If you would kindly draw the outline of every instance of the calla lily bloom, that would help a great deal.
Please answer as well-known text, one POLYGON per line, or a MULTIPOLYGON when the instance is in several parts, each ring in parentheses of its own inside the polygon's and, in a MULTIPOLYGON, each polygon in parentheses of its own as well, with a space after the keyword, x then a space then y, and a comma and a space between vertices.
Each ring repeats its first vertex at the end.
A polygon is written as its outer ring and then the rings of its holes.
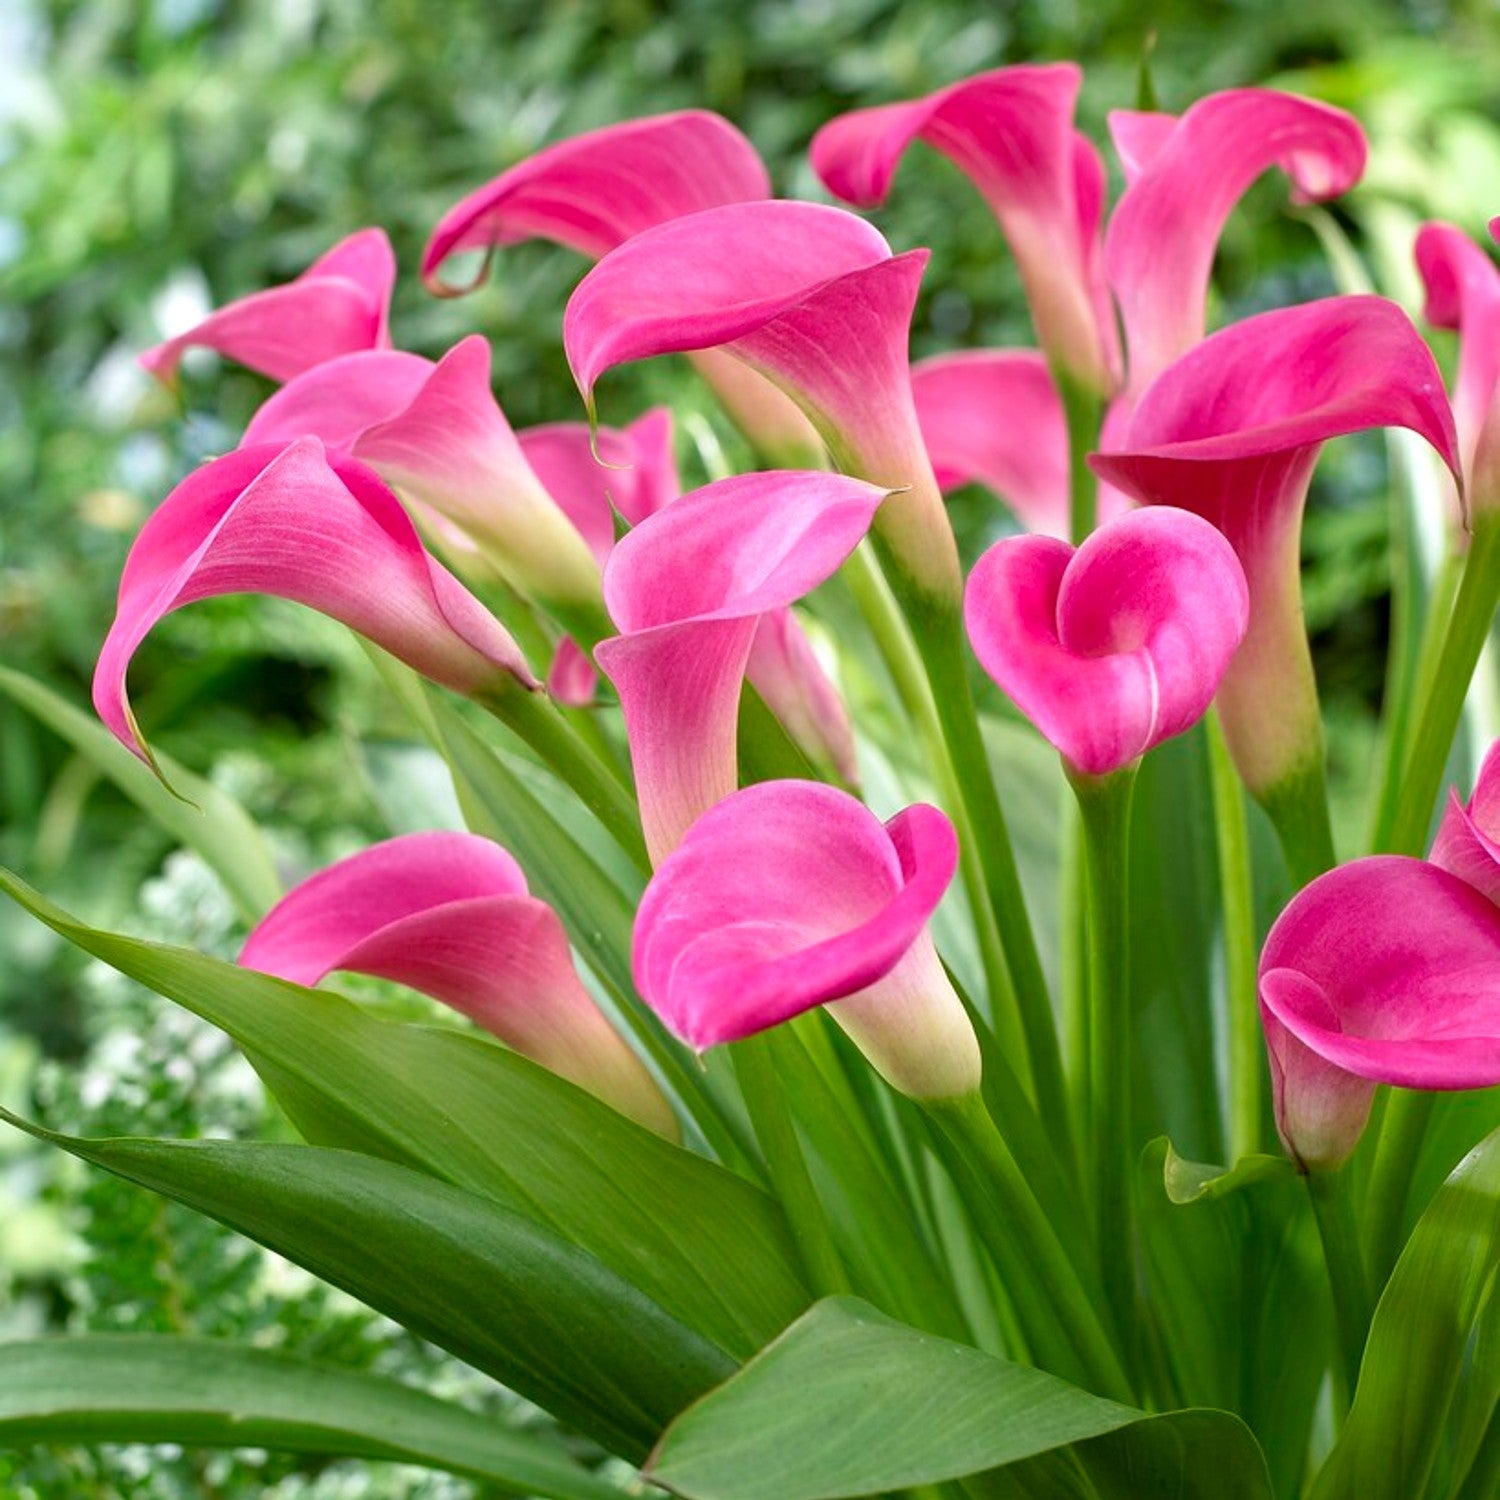
POLYGON ((1127 112, 1111 116, 1111 128, 1127 174, 1127 188, 1112 213, 1105 237, 1103 266, 1119 304, 1126 337, 1130 398, 1137 398, 1166 367, 1204 337, 1206 300, 1215 249, 1229 213, 1254 180, 1271 167, 1279 167, 1292 181, 1294 203, 1318 202, 1341 195, 1357 183, 1364 170, 1368 146, 1357 120, 1340 109, 1277 91, 1250 88, 1222 91, 1198 101, 1168 128, 1168 116, 1127 112))
POLYGON ((1487 253, 1453 225, 1429 222, 1420 229, 1415 246, 1416 262, 1425 287, 1424 319, 1434 326, 1460 332, 1459 365, 1451 398, 1464 474, 1473 501, 1495 503, 1500 496, 1480 496, 1472 487, 1479 444, 1500 374, 1500 271, 1487 253))
POLYGON ((1167 370, 1145 393, 1131 418, 1125 450, 1090 456, 1096 473, 1138 500, 1192 509, 1219 527, 1236 549, 1250 587, 1250 629, 1218 696, 1228 744, 1247 786, 1264 801, 1301 775, 1322 773, 1322 728, 1301 605, 1299 558, 1300 522, 1307 489, 1324 440, 1386 425, 1410 428, 1428 441, 1456 474, 1458 463, 1452 418, 1433 356, 1399 307, 1376 296, 1336 297, 1248 318, 1207 338, 1167 370))
POLYGON ((389 346, 388 309, 396 275, 395 257, 383 229, 359 231, 336 245, 293 281, 227 304, 199 324, 140 355, 139 364, 167 385, 173 384, 183 354, 189 347, 208 347, 276 381, 285 381, 337 355, 389 346))
POLYGON ((170 494, 142 528, 124 565, 115 619, 102 648, 94 677, 93 700, 100 717, 120 741, 144 759, 151 759, 126 697, 126 673, 134 652, 157 622, 178 608, 206 598, 235 593, 265 593, 293 600, 337 619, 434 681, 470 696, 538 686, 513 639, 479 602, 426 552, 398 500, 373 472, 351 459, 330 458, 317 438, 307 438, 286 447, 264 444, 230 453, 196 470, 170 494))
POLYGON ((491 352, 485 339, 475 334, 459 342, 437 363, 396 351, 366 352, 327 362, 291 381, 263 405, 247 428, 245 443, 286 442, 310 434, 373 468, 401 494, 432 509, 463 529, 516 589, 563 613, 599 611, 599 570, 582 536, 549 494, 527 460, 490 389, 491 352))
POLYGON ((601 261, 578 286, 564 316, 564 345, 576 380, 592 410, 597 380, 613 366, 665 353, 720 348, 776 381, 802 407, 843 469, 895 492, 880 513, 878 528, 914 583, 931 596, 956 599, 961 586, 956 547, 922 441, 911 392, 908 352, 909 323, 927 252, 895 256, 873 226, 841 210, 806 203, 773 201, 727 206, 682 218, 637 235, 601 261))
POLYGON ((561 922, 549 905, 529 895, 523 871, 507 851, 486 839, 465 833, 427 831, 379 843, 316 874, 288 893, 253 930, 238 960, 243 966, 310 987, 335 970, 387 978, 450 1005, 517 1051, 664 1135, 676 1136, 676 1117, 647 1070, 598 1009, 577 975, 561 922))
POLYGON ((1100 261, 1100 223, 1105 197, 1105 173, 1096 148, 1072 126, 1082 74, 1076 63, 1008 66, 961 81, 918 100, 857 110, 824 125, 813 139, 810 159, 830 191, 860 208, 884 202, 901 158, 916 139, 949 157, 975 184, 999 222, 1017 262, 1042 347, 1060 368, 1088 388, 1105 392, 1118 377, 1119 347, 1100 261))
POLYGON ((1043 354, 1027 349, 964 350, 919 361, 912 368, 912 385, 921 432, 938 482, 944 493, 970 483, 980 482, 1003 499, 1027 531, 1066 539, 1069 531, 1069 464, 1066 416, 1043 354))
POLYGON ((982 665, 1077 773, 1097 777, 1119 771, 1159 743, 1190 728, 1206 711, 1247 628, 1249 601, 1244 575, 1230 545, 1212 525, 1190 513, 1165 507, 1129 513, 1094 531, 1077 550, 1056 538, 1030 536, 1003 540, 987 551, 971 573, 964 606, 969 636, 982 665))
POLYGON ((1377 1083, 1427 1090, 1474 1089, 1500 1083, 1500 910, 1479 891, 1454 875, 1421 860, 1381 855, 1338 867, 1304 888, 1275 922, 1262 953, 1259 982, 1261 1012, 1270 1056, 1277 1122, 1283 1143, 1307 1170, 1331 1170, 1349 1156, 1363 1130, 1377 1083))
POLYGON ((1500 740, 1489 749, 1476 778, 1473 795, 1465 805, 1454 789, 1431 851, 1430 861, 1465 881, 1500 906, 1500 740))
MULTIPOLYGON (((437 295, 460 295, 473 287, 451 285, 440 278, 444 262, 458 252, 492 249, 536 238, 551 240, 596 260, 637 234, 668 221, 712 207, 767 198, 771 192, 769 176, 753 146, 730 122, 709 111, 689 110, 621 123, 565 140, 536 153, 464 199, 443 218, 430 238, 422 260, 423 283, 437 295)), ((693 360, 737 425, 766 456, 778 463, 815 462, 821 449, 814 432, 788 399, 751 371, 707 350, 693 360)))
POLYGON ((604 573, 605 600, 621 634, 599 643, 595 660, 619 692, 631 752, 645 838, 653 863, 660 864, 698 815, 734 791, 737 784, 736 730, 741 684, 762 616, 787 606, 831 577, 864 535, 885 492, 858 481, 822 472, 762 472, 722 480, 695 491, 643 522, 617 544, 604 573))
POLYGON ((951 824, 938 809, 919 803, 884 823, 848 794, 814 783, 778 780, 743 789, 704 814, 650 881, 634 929, 633 967, 638 990, 676 1035, 698 1050, 753 1035, 823 1003, 889 1084, 920 1099, 957 1098, 973 1093, 980 1082, 980 1055, 972 1027, 939 962, 926 925, 957 869, 958 843, 951 824))

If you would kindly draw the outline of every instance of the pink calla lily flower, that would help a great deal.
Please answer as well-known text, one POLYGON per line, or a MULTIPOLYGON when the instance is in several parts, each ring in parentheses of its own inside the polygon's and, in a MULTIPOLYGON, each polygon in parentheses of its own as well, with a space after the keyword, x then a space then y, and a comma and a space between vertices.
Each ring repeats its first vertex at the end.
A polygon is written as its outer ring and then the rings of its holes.
POLYGON ((1364 170, 1368 146, 1358 122, 1343 110, 1273 90, 1248 88, 1218 92, 1197 102, 1168 128, 1168 116, 1131 113, 1110 117, 1117 149, 1126 166, 1127 188, 1112 213, 1105 237, 1103 266, 1118 301, 1126 336, 1130 399, 1137 398, 1164 369, 1205 336, 1205 302, 1216 245, 1231 210, 1257 177, 1276 166, 1291 178, 1295 203, 1319 202, 1341 195, 1357 183, 1364 170))
POLYGON ((253 930, 241 954, 240 965, 308 987, 336 970, 389 979, 451 1006, 518 1052, 662 1134, 676 1136, 673 1111, 643 1065, 602 1014, 577 975, 562 924, 552 908, 529 894, 523 872, 507 851, 486 839, 466 833, 425 832, 385 841, 324 869, 290 891, 253 930))
POLYGON ((468 696, 537 684, 513 639, 476 599, 427 553, 398 501, 374 473, 355 461, 329 457, 318 439, 308 437, 284 448, 273 444, 238 450, 197 469, 166 498, 137 536, 123 569, 116 616, 100 653, 93 684, 93 703, 105 724, 125 746, 147 761, 151 757, 129 706, 125 677, 134 652, 160 618, 187 604, 224 594, 265 593, 293 600, 337 619, 434 681, 468 696))
POLYGON ((1032 536, 1002 540, 983 555, 970 577, 964 614, 971 641, 983 667, 1077 772, 1096 778, 1124 768, 1159 743, 1190 728, 1205 713, 1246 630, 1250 602, 1244 576, 1232 548, 1218 530, 1194 514, 1165 507, 1129 513, 1094 531, 1077 550, 1058 539, 1032 536))
POLYGON ((1417 237, 1414 256, 1425 287, 1424 318, 1433 326, 1460 332, 1458 368, 1452 394, 1452 403, 1467 491, 1475 501, 1480 497, 1472 486, 1480 441, 1500 375, 1500 270, 1488 254, 1455 226, 1437 222, 1424 224, 1417 237))
POLYGON ((173 385, 183 353, 190 347, 208 347, 278 382, 287 380, 329 359, 355 351, 388 347, 389 304, 396 277, 395 257, 383 229, 362 229, 336 245, 293 281, 226 304, 199 324, 140 355, 139 364, 165 384, 173 385))
POLYGON ((1275 922, 1261 955, 1259 984, 1261 1011, 1270 1058, 1278 1129, 1286 1148, 1308 1170, 1328 1170, 1340 1164, 1359 1142, 1377 1083, 1440 1091, 1500 1084, 1500 911, 1480 891, 1432 863, 1396 856, 1376 856, 1338 867, 1305 887, 1275 922))
POLYGON ((972 1027, 938 960, 926 925, 958 866, 958 844, 952 826, 939 810, 919 803, 884 823, 848 794, 812 782, 765 782, 734 794, 701 817, 653 878, 638 909, 632 962, 638 990, 675 1034, 698 1050, 756 1034, 822 1004, 893 1087, 915 1098, 960 1098, 979 1087, 981 1059, 972 1027))
POLYGON ((596 662, 620 693, 646 840, 653 863, 660 864, 699 814, 734 791, 737 784, 736 728, 741 684, 762 617, 797 600, 834 574, 863 536, 885 493, 876 487, 826 472, 761 472, 722 480, 691 493, 641 524, 618 543, 604 572, 605 602, 621 633, 596 648, 596 662))
POLYGON ((1430 861, 1462 879, 1500 906, 1500 740, 1489 749, 1477 775, 1472 797, 1465 805, 1454 788, 1433 845, 1430 861))
POLYGON ((469 535, 512 586, 551 607, 599 611, 599 569, 583 537, 546 490, 524 454, 490 387, 490 345, 479 335, 463 339, 437 363, 394 350, 358 353, 325 363, 289 382, 260 408, 247 429, 244 443, 287 442, 309 435, 375 469, 395 489, 453 522, 469 535))
POLYGON ((720 348, 774 380, 802 407, 844 470, 895 492, 879 515, 879 529, 918 586, 936 597, 956 597, 960 586, 956 547, 922 441, 912 397, 907 345, 911 315, 927 252, 895 256, 873 226, 841 210, 808 203, 769 201, 711 209, 639 234, 601 261, 578 286, 564 316, 564 345, 577 383, 592 409, 597 380, 616 365, 665 353, 720 348))
POLYGON ((856 110, 822 126, 810 146, 813 166, 830 191, 859 208, 884 202, 901 158, 917 139, 948 157, 973 181, 999 222, 1018 264, 1042 347, 1056 364, 1088 388, 1106 391, 1118 377, 1119 348, 1100 260, 1100 224, 1105 194, 1104 167, 1094 146, 1072 126, 1082 74, 1076 63, 1008 66, 960 81, 919 100, 856 110))
MULTIPOLYGON (((565 140, 536 153, 464 199, 444 216, 430 238, 422 260, 423 283, 437 295, 460 295, 474 286, 453 286, 440 278, 444 262, 457 252, 492 249, 536 238, 551 240, 596 260, 644 230, 705 209, 770 197, 770 178, 754 147, 730 122, 709 111, 689 110, 621 123, 565 140)), ((736 424, 766 457, 777 463, 817 463, 822 446, 803 416, 781 392, 738 363, 705 349, 691 358, 736 424)))
POLYGON ((1263 799, 1322 759, 1321 721, 1301 605, 1298 537, 1306 492, 1324 440, 1386 425, 1410 428, 1428 441, 1456 474, 1458 464, 1453 422, 1432 355, 1401 308, 1379 297, 1349 295, 1275 311, 1241 321, 1207 338, 1167 370, 1144 394, 1130 421, 1125 450, 1090 456, 1095 472, 1137 500, 1191 509, 1217 525, 1233 545, 1245 570, 1251 597, 1250 629, 1218 696, 1226 736, 1246 785, 1263 799))

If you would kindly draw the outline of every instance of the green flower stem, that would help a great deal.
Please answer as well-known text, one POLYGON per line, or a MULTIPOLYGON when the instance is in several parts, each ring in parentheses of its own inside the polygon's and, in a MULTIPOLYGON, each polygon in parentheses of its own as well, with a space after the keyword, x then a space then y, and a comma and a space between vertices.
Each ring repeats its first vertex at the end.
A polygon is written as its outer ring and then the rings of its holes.
POLYGON ((731 1045, 733 1062, 756 1137, 765 1156, 773 1190, 783 1206, 812 1290, 819 1296, 847 1294, 851 1289, 846 1269, 831 1236, 828 1220, 807 1166, 774 1051, 780 1039, 772 1032, 753 1036, 731 1045))
POLYGON ((1205 721, 1214 812, 1221 903, 1228 1014, 1230 1104, 1228 1126, 1231 1162, 1261 1150, 1265 1105, 1266 1062, 1257 991, 1257 951, 1249 845, 1244 795, 1216 714, 1211 710, 1205 721))
POLYGON ((1081 384, 1054 364, 1052 375, 1064 408, 1068 430, 1069 450, 1070 538, 1076 547, 1094 530, 1097 520, 1097 483, 1086 462, 1087 455, 1098 447, 1103 405, 1097 392, 1081 384))
POLYGON ((1038 1362, 1055 1373, 1113 1399, 1130 1402, 1131 1386, 1105 1319, 1102 1288, 1087 1284, 1040 1206, 978 1094, 956 1099, 919 1101, 934 1126, 933 1143, 974 1219, 976 1230, 994 1262, 1028 1346, 1038 1362))
POLYGON ((1332 868, 1336 862, 1328 805, 1322 743, 1306 761, 1258 798, 1274 825, 1295 888, 1299 889, 1332 868))
POLYGON ((1129 837, 1137 762, 1108 775, 1092 778, 1067 768, 1082 818, 1086 878, 1090 1064, 1091 1083, 1089 1161, 1107 1294, 1128 1349, 1134 1348, 1135 1308, 1133 1215, 1131 1197, 1135 1152, 1130 1108, 1133 1071, 1133 1034, 1129 989, 1129 837))
POLYGON ((1435 669, 1423 685, 1414 724, 1415 735, 1405 766, 1388 852, 1420 856, 1425 847, 1434 808, 1476 664, 1489 633, 1500 596, 1500 513, 1486 509, 1475 515, 1473 534, 1435 669))
POLYGON ((634 795, 614 771, 584 742, 546 693, 529 689, 508 678, 498 688, 477 698, 482 706, 526 743, 578 796, 642 872, 650 871, 634 795))
MULTIPOLYGON (((1087 1152, 1092 1076, 1087 949, 1086 870, 1082 829, 1076 800, 1071 788, 1062 788, 1059 824, 1060 864, 1060 980, 1065 1071, 1068 1086, 1072 1128, 1083 1149, 1087 1152)), ((1082 1162, 1084 1178, 1088 1180, 1092 1168, 1082 1162)))
POLYGON ((1347 1170, 1309 1173, 1305 1178, 1332 1288, 1338 1356, 1335 1363, 1335 1389, 1340 1410, 1346 1412, 1355 1391, 1372 1313, 1369 1283, 1350 1197, 1347 1170))
POLYGON ((1394 1268, 1402 1247, 1402 1232, 1411 1183, 1419 1158, 1437 1096, 1421 1090, 1391 1089, 1387 1093, 1366 1198, 1366 1234, 1373 1287, 1382 1287, 1394 1268))

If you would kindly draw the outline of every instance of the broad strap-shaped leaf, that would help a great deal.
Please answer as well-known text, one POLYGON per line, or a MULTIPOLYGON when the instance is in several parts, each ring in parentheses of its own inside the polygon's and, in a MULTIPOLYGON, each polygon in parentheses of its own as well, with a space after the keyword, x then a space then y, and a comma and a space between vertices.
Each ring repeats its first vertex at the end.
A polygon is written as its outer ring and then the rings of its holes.
MULTIPOLYGON (((650 1478, 688 1500, 840 1500, 985 1473, 1135 1427, 1163 1432, 1164 1443, 1142 1435, 1131 1463, 1162 1476, 1175 1468, 1172 1486, 1135 1491, 1216 1500, 1271 1500, 1263 1460, 1247 1429, 1228 1413, 1189 1412, 1152 1416, 1079 1390, 1053 1376, 901 1325, 853 1298, 831 1298, 819 1303, 743 1370, 674 1421, 647 1466, 650 1478)), ((1045 1492, 1058 1496, 1098 1496, 1089 1485, 1088 1449, 1079 1449, 1073 1486, 1052 1482, 1045 1492)), ((1119 1448, 1101 1454, 1104 1475, 1119 1467, 1119 1448)))
POLYGON ((304 1146, 215 1140, 81 1139, 53 1133, 0 1110, 1 1119, 129 1181, 178 1201, 261 1243, 498 1380, 620 1455, 637 1462, 672 1415, 732 1372, 735 1362, 596 1259, 501 1205, 411 1170, 353 1152, 304 1146))
POLYGON ((1430 1494, 1427 1485, 1447 1434, 1448 1418, 1464 1379, 1493 1378, 1493 1357, 1469 1367, 1465 1357, 1487 1304, 1495 1298, 1500 1270, 1500 1130, 1494 1131, 1458 1165, 1420 1219, 1378 1304, 1348 1421, 1312 1492, 1313 1500, 1411 1500, 1430 1494))
POLYGON ((156 757, 169 786, 117 740, 92 715, 72 705, 38 681, 0 665, 0 691, 61 737, 178 843, 197 852, 216 873, 245 916, 255 920, 281 897, 281 885, 267 848, 256 826, 238 803, 225 792, 161 754, 156 757))
POLYGON ((313 1362, 290 1354, 231 1343, 163 1335, 101 1334, 0 1343, 0 1447, 20 1447, 43 1443, 171 1443, 189 1447, 247 1447, 410 1463, 474 1478, 513 1492, 553 1500, 610 1500, 621 1491, 589 1472, 541 1435, 507 1429, 503 1423, 383 1377, 313 1362))
POLYGON ((333 993, 306 989, 195 953, 96 931, 78 922, 3 871, 0 887, 69 941, 225 1030, 246 1050, 299 1130, 315 1144, 348 1148, 403 1164, 505 1205, 588 1251, 716 1343, 742 1358, 761 1346, 807 1304, 783 1219, 771 1200, 743 1180, 622 1117, 577 1087, 475 1034, 382 1021, 333 993))

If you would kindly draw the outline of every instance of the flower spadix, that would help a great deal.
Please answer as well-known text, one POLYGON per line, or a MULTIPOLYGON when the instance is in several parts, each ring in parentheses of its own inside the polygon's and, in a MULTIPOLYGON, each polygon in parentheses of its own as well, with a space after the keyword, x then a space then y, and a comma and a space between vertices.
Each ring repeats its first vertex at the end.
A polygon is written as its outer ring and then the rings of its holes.
POLYGON ((1473 1089, 1500 1083, 1500 910, 1479 889, 1432 863, 1396 856, 1376 856, 1339 867, 1306 886, 1276 921, 1263 949, 1259 977, 1260 1004, 1271 1064, 1278 1129, 1289 1152, 1309 1170, 1330 1170, 1350 1155, 1364 1127, 1377 1083, 1426 1090, 1473 1089))
POLYGON ((1136 499, 1194 510, 1217 526, 1235 547, 1250 587, 1250 630, 1225 679, 1219 700, 1228 744, 1247 786, 1264 801, 1313 769, 1321 776, 1322 728, 1301 605, 1299 542, 1303 503, 1322 444, 1329 438, 1370 428, 1404 426, 1426 439, 1456 474, 1458 463, 1452 419, 1434 358, 1402 310, 1379 297, 1353 296, 1328 299, 1248 318, 1206 338, 1168 369, 1143 395, 1131 418, 1123 450, 1091 456, 1095 472, 1136 499))
POLYGON ((1055 538, 1034 536, 1002 540, 984 554, 969 577, 964 614, 971 642, 983 667, 1076 771, 1096 778, 1124 768, 1159 743, 1189 728, 1205 713, 1246 631, 1249 592, 1233 549, 1215 528, 1189 512, 1162 508, 1129 513, 1094 531, 1077 550, 1055 538))
POLYGON ((464 833, 430 832, 388 840, 334 864, 292 889, 256 927, 239 957, 241 965, 311 987, 336 970, 371 975, 411 987, 455 1009, 523 1055, 663 1134, 676 1135, 674 1113, 643 1065, 602 1014, 578 978, 561 921, 547 904, 529 894, 523 872, 506 850, 486 839, 464 833))
POLYGON ((1104 243, 1104 268, 1120 307, 1126 337, 1130 397, 1137 397, 1158 374, 1205 336, 1206 300, 1216 245, 1230 212, 1256 178, 1273 166, 1291 178, 1294 203, 1318 202, 1341 195, 1357 183, 1364 170, 1368 146, 1359 123, 1345 112, 1319 102, 1271 90, 1248 88, 1218 92, 1197 102, 1178 119, 1155 113, 1119 112, 1109 119, 1117 150, 1126 168, 1127 188, 1111 215, 1104 243))
POLYGON ((577 384, 592 408, 597 380, 616 365, 671 352, 718 348, 775 381, 803 409, 843 470, 897 492, 881 510, 878 528, 916 586, 933 595, 956 599, 960 583, 956 547, 922 441, 911 393, 908 353, 909 323, 927 252, 894 256, 878 231, 851 213, 810 203, 770 201, 727 206, 688 216, 640 234, 604 258, 577 287, 564 316, 564 344, 577 384))
POLYGON ((958 846, 952 826, 939 810, 919 803, 883 823, 854 797, 817 783, 778 780, 746 788, 706 812, 652 878, 639 909, 634 932, 633 967, 638 990, 674 1033, 697 1050, 753 1035, 823 1003, 892 1087, 920 1099, 956 1098, 974 1093, 980 1081, 980 1055, 972 1027, 938 960, 926 924, 957 868, 958 846))
MULTIPOLYGON (((459 252, 494 249, 536 238, 551 240, 596 260, 632 237, 659 224, 712 207, 767 198, 771 191, 769 176, 753 146, 729 121, 709 111, 687 110, 630 121, 589 132, 544 148, 471 194, 447 213, 431 235, 422 260, 422 277, 429 290, 442 295, 461 295, 477 283, 456 286, 442 278, 444 263, 459 252)), ((819 443, 806 421, 787 398, 749 370, 708 350, 693 359, 733 419, 763 454, 774 462, 808 461, 816 458, 819 443)))
POLYGON ((93 682, 94 705, 106 725, 132 752, 150 758, 126 697, 126 673, 134 652, 159 619, 180 607, 221 594, 264 593, 290 599, 337 619, 436 682, 469 695, 538 686, 514 641, 488 611, 427 553, 402 506, 375 473, 356 461, 332 457, 311 437, 289 445, 263 444, 229 453, 194 472, 170 494, 143 527, 124 563, 115 620, 102 647, 93 682))
POLYGON ((140 365, 165 383, 173 384, 183 353, 191 347, 207 347, 279 382, 341 354, 387 346, 389 303, 397 272, 394 256, 385 231, 371 228, 357 232, 332 248, 293 281, 246 297, 219 308, 201 323, 140 355, 140 365))
POLYGON ((611 555, 604 577, 605 602, 621 634, 600 643, 595 659, 620 694, 648 850, 659 864, 698 815, 734 791, 737 784, 736 727, 742 680, 762 617, 789 605, 829 578, 863 537, 885 492, 862 482, 822 472, 774 471, 728 478, 697 490, 648 519, 622 539, 611 555))
POLYGON ((370 466, 403 495, 433 509, 471 537, 512 586, 546 605, 566 610, 599 608, 599 569, 582 535, 550 496, 526 458, 490 387, 491 355, 487 340, 475 334, 459 342, 437 363, 394 349, 354 354, 319 365, 288 383, 259 409, 246 431, 245 443, 286 442, 310 435, 370 466))

